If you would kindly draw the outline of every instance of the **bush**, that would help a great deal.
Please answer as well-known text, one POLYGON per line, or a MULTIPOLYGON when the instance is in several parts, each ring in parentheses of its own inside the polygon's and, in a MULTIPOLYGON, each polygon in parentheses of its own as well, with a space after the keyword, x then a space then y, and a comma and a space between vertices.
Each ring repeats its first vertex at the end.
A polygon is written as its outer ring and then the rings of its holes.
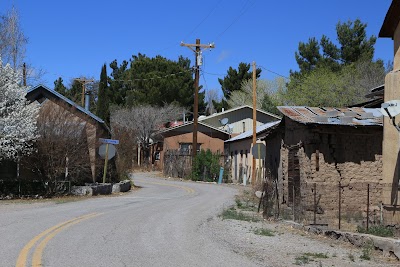
POLYGON ((196 156, 193 162, 193 170, 191 176, 192 180, 198 181, 199 180, 211 182, 217 180, 218 178, 220 167, 219 160, 220 162, 220 154, 218 153, 213 154, 209 149, 207 151, 201 150, 196 156))

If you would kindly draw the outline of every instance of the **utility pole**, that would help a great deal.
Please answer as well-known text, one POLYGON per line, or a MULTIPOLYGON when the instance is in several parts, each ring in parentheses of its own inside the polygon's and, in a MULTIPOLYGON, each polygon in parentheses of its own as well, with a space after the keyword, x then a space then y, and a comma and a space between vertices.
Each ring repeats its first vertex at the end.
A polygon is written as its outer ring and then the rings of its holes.
MULTIPOLYGON (((252 63, 253 69, 253 94, 253 139, 252 137, 253 144, 253 148, 255 147, 256 143, 256 122, 257 124, 256 117, 256 107, 257 109, 256 102, 256 64, 253 60, 253 65, 252 63)), ((255 186, 256 166, 256 159, 253 154, 252 164, 253 168, 252 173, 252 184, 253 188, 255 186)))
POLYGON ((195 73, 194 96, 194 103, 193 114, 194 118, 193 127, 193 132, 192 155, 192 160, 196 157, 197 151, 197 140, 198 118, 198 99, 200 67, 202 64, 202 55, 201 48, 206 48, 210 49, 215 47, 213 43, 211 44, 200 44, 200 39, 196 39, 196 44, 186 44, 182 42, 181 45, 187 47, 192 50, 195 54, 195 73))
POLYGON ((25 86, 26 88, 27 84, 27 74, 26 67, 26 63, 23 63, 23 86, 25 86))
POLYGON ((86 88, 86 84, 89 83, 94 82, 94 80, 92 79, 78 78, 74 79, 82 83, 82 89, 81 106, 84 107, 85 107, 85 102, 86 88))

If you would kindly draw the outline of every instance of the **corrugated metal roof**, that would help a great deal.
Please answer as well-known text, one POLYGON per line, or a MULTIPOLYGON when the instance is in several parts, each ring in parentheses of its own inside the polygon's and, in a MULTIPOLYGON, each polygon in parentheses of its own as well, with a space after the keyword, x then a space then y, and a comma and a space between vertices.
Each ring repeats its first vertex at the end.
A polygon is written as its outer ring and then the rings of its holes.
MULTIPOLYGON (((280 123, 280 119, 279 121, 276 121, 264 124, 257 127, 256 128, 256 132, 257 134, 261 133, 266 130, 272 128, 276 126, 280 123)), ((249 130, 230 139, 225 141, 226 142, 230 142, 237 141, 239 140, 248 138, 252 136, 253 134, 253 130, 249 130)))
POLYGON ((286 116, 293 120, 303 124, 315 124, 338 125, 361 126, 383 126, 383 116, 381 113, 379 108, 362 108, 358 107, 346 108, 320 108, 316 107, 294 106, 279 106, 278 108, 284 116, 286 116))

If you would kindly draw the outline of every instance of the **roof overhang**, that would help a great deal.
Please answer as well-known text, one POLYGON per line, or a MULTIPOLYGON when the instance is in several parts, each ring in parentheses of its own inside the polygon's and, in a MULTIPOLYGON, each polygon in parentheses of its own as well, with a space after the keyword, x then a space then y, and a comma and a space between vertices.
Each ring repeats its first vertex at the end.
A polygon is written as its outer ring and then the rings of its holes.
POLYGON ((62 95, 56 91, 49 88, 43 85, 38 85, 28 90, 26 97, 28 100, 33 102, 42 98, 51 99, 49 100, 55 101, 61 104, 69 107, 73 107, 77 116, 87 121, 92 121, 92 123, 98 124, 108 132, 111 132, 103 120, 95 115, 89 111, 78 105, 71 100, 62 95))
POLYGON ((391 38, 393 39, 395 31, 400 21, 400 15, 399 17, 400 11, 400 0, 392 0, 392 2, 387 13, 382 26, 379 33, 379 37, 387 38, 391 38))
MULTIPOLYGON (((164 138, 183 134, 192 133, 193 131, 193 122, 187 122, 187 123, 173 127, 168 128, 160 131, 156 133, 164 137, 164 138)), ((198 122, 198 131, 211 137, 219 138, 223 140, 227 140, 229 138, 229 134, 225 131, 218 129, 207 124, 206 123, 198 122)))

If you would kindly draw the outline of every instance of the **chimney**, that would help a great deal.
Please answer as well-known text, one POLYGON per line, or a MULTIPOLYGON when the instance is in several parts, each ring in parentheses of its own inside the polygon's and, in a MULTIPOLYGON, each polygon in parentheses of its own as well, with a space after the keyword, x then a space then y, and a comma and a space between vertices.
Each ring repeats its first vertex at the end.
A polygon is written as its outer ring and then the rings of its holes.
POLYGON ((85 110, 89 111, 90 109, 90 94, 91 93, 87 92, 85 94, 85 110))

